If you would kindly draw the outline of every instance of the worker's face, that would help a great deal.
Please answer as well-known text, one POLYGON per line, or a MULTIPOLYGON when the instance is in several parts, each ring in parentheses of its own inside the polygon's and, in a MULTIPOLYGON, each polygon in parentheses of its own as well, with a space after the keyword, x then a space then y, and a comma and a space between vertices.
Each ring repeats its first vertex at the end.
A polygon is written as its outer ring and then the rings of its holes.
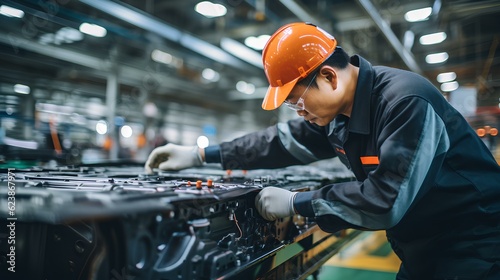
POLYGON ((303 95, 303 99, 304 109, 296 111, 298 115, 303 117, 307 121, 322 126, 326 126, 339 114, 345 113, 346 109, 346 101, 344 97, 344 92, 342 84, 336 71, 329 67, 324 67, 318 74, 316 77, 316 81, 317 87, 311 86, 307 89, 307 94, 303 94, 307 86, 298 85, 294 88, 287 99, 289 102, 294 103, 303 95))

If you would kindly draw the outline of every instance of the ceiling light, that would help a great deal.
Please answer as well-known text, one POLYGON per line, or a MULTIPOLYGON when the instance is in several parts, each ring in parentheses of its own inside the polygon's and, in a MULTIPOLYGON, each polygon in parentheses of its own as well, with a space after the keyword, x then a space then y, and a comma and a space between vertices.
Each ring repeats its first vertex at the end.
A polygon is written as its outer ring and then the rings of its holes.
POLYGON ((0 14, 10 17, 23 18, 24 16, 24 11, 8 6, 4 5, 3 5, 1 6, 0 7, 0 14))
POLYGON ((71 43, 71 42, 83 40, 83 34, 79 31, 73 28, 69 27, 64 27, 57 31, 56 35, 58 35, 62 37, 66 42, 71 43))
POLYGON ((434 33, 426 35, 420 37, 419 42, 423 45, 430 45, 440 43, 444 41, 447 37, 446 33, 444 32, 436 32, 438 33, 434 33))
POLYGON ((200 148, 205 148, 209 146, 209 140, 207 136, 202 135, 197 138, 197 146, 200 148))
POLYGON ((107 31, 105 28, 95 24, 86 23, 82 23, 79 28, 80 32, 96 37, 102 37, 106 36, 107 32, 107 31))
POLYGON ((220 78, 220 74, 216 71, 210 68, 205 68, 202 72, 202 77, 207 80, 213 82, 215 82, 219 80, 220 78))
POLYGON ((173 60, 173 56, 171 54, 158 50, 153 50, 151 54, 151 58, 155 61, 161 63, 167 64, 171 64, 173 60))
POLYGON ((16 93, 23 94, 29 94, 30 92, 30 87, 25 85, 20 84, 16 84, 15 86, 14 84, 14 90, 16 93))
POLYGON ((132 136, 133 132, 132 128, 128 125, 124 125, 120 130, 121 135, 125 138, 130 138, 132 136))
POLYGON ((199 13, 208 18, 219 17, 224 16, 227 12, 227 11, 226 7, 220 4, 216 4, 209 1, 205 1, 198 3, 195 7, 195 11, 199 13))
POLYGON ((403 40, 403 44, 406 49, 410 50, 412 47, 414 43, 415 35, 411 30, 407 30, 404 34, 403 40))
POLYGON ((256 50, 263 50, 263 49, 265 46, 270 37, 270 35, 261 35, 257 37, 253 36, 251 36, 247 37, 244 42, 247 46, 256 50))
POLYGON ((143 114, 147 117, 153 118, 153 117, 157 116, 158 112, 158 109, 156 105, 152 102, 147 102, 143 107, 143 114))
POLYGON ((449 57, 448 53, 446 52, 439 52, 441 53, 436 53, 427 55, 425 59, 425 61, 429 64, 433 64, 445 62, 449 57))
POLYGON ((152 60, 156 62, 165 64, 175 68, 180 68, 183 64, 183 60, 180 58, 174 56, 169 53, 156 49, 152 51, 151 56, 152 60))
POLYGON ((459 85, 458 82, 454 81, 453 82, 449 82, 441 84, 440 89, 441 87, 441 91, 446 92, 450 92, 455 90, 458 89, 459 85))
POLYGON ((106 122, 102 120, 101 120, 96 123, 95 129, 97 133, 103 135, 107 133, 108 126, 106 122))
POLYGON ((432 8, 430 7, 425 7, 427 8, 423 8, 409 11, 404 15, 405 20, 409 22, 416 22, 421 21, 428 20, 428 18, 431 14, 432 12, 432 8))
POLYGON ((236 85, 236 89, 241 92, 249 95, 254 93, 255 91, 255 87, 252 83, 248 83, 244 81, 238 81, 236 85))
POLYGON ((444 73, 440 73, 437 77, 437 81, 440 83, 450 82, 456 79, 456 73, 454 72, 446 72, 444 73))

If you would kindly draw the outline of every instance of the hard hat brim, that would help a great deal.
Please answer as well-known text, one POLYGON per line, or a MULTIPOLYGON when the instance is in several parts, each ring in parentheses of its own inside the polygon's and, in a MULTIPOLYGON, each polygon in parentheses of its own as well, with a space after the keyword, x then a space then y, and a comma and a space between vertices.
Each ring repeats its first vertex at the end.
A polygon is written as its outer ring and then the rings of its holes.
POLYGON ((265 110, 273 110, 279 107, 286 99, 295 86, 299 79, 299 77, 284 85, 276 87, 270 86, 267 91, 262 103, 262 108, 265 110))

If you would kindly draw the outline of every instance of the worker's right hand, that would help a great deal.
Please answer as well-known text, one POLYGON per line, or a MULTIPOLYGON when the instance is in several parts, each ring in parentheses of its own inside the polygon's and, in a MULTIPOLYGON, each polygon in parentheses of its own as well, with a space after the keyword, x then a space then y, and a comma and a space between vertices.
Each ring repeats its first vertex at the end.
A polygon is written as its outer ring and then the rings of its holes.
POLYGON ((145 169, 146 173, 151 174, 153 173, 153 168, 158 168, 162 170, 178 170, 193 167, 201 166, 203 163, 201 155, 198 146, 183 146, 172 144, 167 144, 167 145, 156 148, 151 152, 145 164, 145 169))
POLYGON ((295 214, 294 204, 294 200, 297 192, 293 192, 282 188, 276 187, 268 186, 263 188, 255 198, 255 205, 257 210, 262 217, 267 220, 272 221, 277 219, 291 216, 295 214))

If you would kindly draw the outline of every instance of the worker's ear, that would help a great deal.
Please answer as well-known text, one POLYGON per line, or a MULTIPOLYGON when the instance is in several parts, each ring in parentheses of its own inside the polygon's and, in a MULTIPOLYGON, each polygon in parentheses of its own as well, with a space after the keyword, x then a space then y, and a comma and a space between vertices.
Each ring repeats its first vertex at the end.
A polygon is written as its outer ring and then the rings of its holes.
POLYGON ((332 88, 335 89, 337 88, 338 78, 336 71, 334 68, 328 66, 324 66, 320 71, 322 78, 326 79, 327 82, 331 84, 332 88))

